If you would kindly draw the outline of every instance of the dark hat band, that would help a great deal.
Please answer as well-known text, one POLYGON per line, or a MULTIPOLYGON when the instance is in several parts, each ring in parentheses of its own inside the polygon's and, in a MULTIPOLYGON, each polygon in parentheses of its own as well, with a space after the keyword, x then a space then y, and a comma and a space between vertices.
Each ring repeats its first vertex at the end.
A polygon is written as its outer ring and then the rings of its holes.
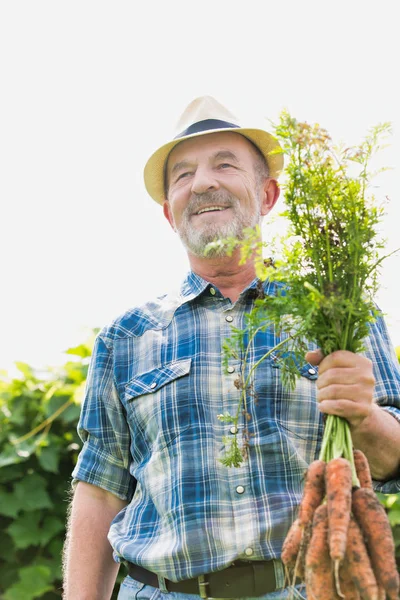
POLYGON ((236 124, 230 123, 226 121, 215 119, 207 119, 195 123, 191 125, 186 129, 175 137, 175 140, 186 136, 207 131, 207 130, 220 129, 240 128, 240 126, 236 124))

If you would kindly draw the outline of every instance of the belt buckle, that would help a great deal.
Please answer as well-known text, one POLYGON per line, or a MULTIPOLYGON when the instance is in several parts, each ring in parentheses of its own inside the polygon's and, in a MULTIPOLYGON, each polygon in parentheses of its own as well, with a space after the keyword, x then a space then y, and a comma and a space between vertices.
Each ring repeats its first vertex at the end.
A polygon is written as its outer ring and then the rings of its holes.
POLYGON ((205 580, 205 575, 199 575, 198 578, 199 594, 202 599, 207 600, 208 596, 206 592, 206 587, 209 586, 209 582, 205 580))

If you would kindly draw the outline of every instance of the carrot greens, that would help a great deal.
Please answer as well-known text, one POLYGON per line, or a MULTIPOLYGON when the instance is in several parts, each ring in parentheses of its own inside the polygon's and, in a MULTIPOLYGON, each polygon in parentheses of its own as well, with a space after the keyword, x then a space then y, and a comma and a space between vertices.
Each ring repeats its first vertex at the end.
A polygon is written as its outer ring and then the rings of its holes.
MULTIPOLYGON (((380 234, 380 227, 385 207, 377 202, 371 190, 370 162, 375 153, 382 148, 381 142, 391 131, 388 123, 374 127, 361 144, 355 147, 335 146, 327 131, 319 126, 299 122, 283 110, 274 133, 280 142, 286 163, 283 187, 285 202, 284 216, 288 224, 287 235, 273 246, 274 259, 264 260, 260 230, 247 230, 244 241, 231 238, 223 241, 230 253, 239 246, 243 263, 255 255, 257 276, 263 281, 267 279, 276 284, 276 295, 264 295, 261 288, 253 310, 247 315, 244 329, 234 329, 231 338, 226 339, 223 347, 226 364, 231 357, 241 360, 242 370, 236 384, 241 393, 236 414, 218 415, 220 420, 238 425, 241 419, 246 420, 246 404, 253 391, 253 374, 259 363, 271 354, 282 364, 283 385, 293 388, 299 373, 298 362, 303 361, 310 342, 321 349, 325 356, 339 349, 362 353, 370 325, 381 314, 374 302, 382 261, 391 254, 383 255, 385 243, 380 234), (268 352, 249 370, 246 365, 257 334, 273 326, 280 336, 280 343, 268 352)), ((330 414, 326 420, 320 459, 327 461, 342 456, 349 460, 353 469, 353 484, 358 482, 354 467, 350 430, 346 420, 330 414)), ((240 466, 247 452, 246 429, 244 425, 244 442, 241 449, 236 436, 226 441, 225 454, 221 461, 227 466, 240 466)))

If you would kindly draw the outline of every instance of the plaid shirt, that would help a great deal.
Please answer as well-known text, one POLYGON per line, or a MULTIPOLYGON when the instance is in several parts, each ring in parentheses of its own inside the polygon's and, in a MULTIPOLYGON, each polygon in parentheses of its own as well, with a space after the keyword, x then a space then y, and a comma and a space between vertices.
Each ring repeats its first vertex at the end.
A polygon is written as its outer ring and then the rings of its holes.
MULTIPOLYGON (((302 493, 304 473, 310 463, 318 456, 323 428, 322 415, 316 405, 316 387, 317 369, 306 363, 299 367, 302 375, 293 394, 282 387, 279 367, 270 356, 255 371, 255 396, 248 401, 249 456, 239 468, 223 466, 220 461, 224 449, 223 436, 232 436, 231 425, 218 420, 217 415, 225 412, 235 413, 241 392, 235 385, 240 363, 230 359, 228 372, 223 368, 221 342, 231 335, 231 326, 243 328, 245 315, 253 306, 257 281, 253 282, 234 304, 199 276, 190 272, 180 291, 128 312, 99 334, 92 359, 78 431, 84 444, 72 477, 101 487, 129 503, 112 522, 109 537, 117 560, 129 560, 174 581, 221 569, 239 558, 255 560, 279 558, 283 541, 297 510, 302 493)), ((376 380, 375 400, 400 421, 400 375, 397 361, 384 324, 381 318, 372 327, 365 354, 373 361, 376 380)), ((272 330, 258 334, 256 347, 250 356, 250 365, 280 341, 272 330)), ((400 491, 400 480, 378 484, 377 489, 389 493, 400 491)), ((264 287, 267 294, 274 294, 275 285, 267 282, 264 287)))

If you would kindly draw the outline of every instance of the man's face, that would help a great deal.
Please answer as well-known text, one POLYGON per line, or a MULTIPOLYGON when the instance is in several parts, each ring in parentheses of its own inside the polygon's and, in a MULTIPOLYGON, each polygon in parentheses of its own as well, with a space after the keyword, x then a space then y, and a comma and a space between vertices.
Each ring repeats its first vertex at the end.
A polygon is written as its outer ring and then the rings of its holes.
MULTIPOLYGON (((198 137, 184 141, 174 148, 169 157, 167 165, 168 199, 164 204, 164 213, 172 226, 178 233, 187 250, 197 256, 203 256, 206 245, 213 241, 231 236, 241 239, 244 227, 254 227, 273 206, 279 194, 274 180, 260 180, 255 167, 258 156, 251 143, 242 136, 233 132, 222 132, 198 137), (266 200, 268 193, 267 188, 271 182, 277 196, 272 203, 266 200)), ((224 254, 215 250, 214 256, 224 254)))

